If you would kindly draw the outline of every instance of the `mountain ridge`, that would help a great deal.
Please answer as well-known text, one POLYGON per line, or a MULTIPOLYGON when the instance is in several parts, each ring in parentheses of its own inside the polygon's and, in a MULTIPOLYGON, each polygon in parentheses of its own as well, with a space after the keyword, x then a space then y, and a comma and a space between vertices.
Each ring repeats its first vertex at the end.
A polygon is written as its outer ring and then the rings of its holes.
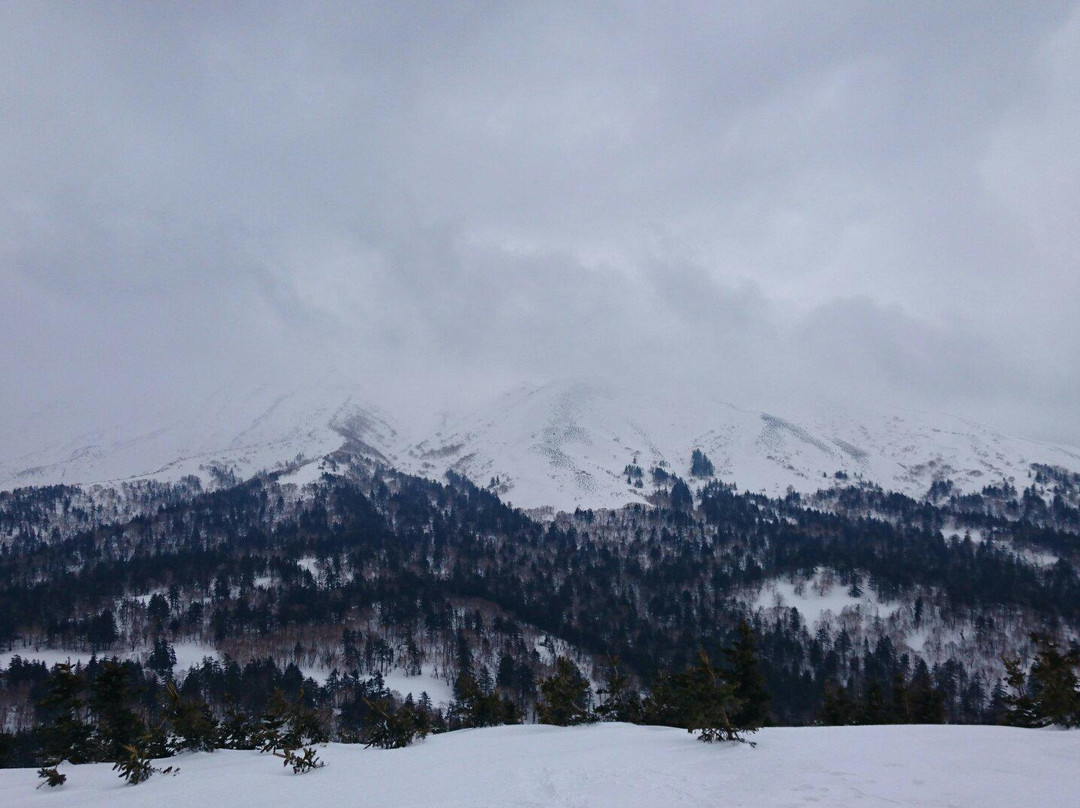
MULTIPOLYGON (((715 476, 746 490, 778 495, 790 489, 806 494, 842 482, 863 481, 921 498, 935 481, 949 480, 962 492, 1005 481, 1023 488, 1034 462, 1080 471, 1080 449, 1010 437, 963 418, 908 410, 879 413, 766 411, 746 409, 688 390, 627 391, 576 379, 517 386, 481 406, 445 413, 431 430, 408 429, 354 385, 337 379, 284 391, 270 386, 218 394, 198 410, 156 426, 150 417, 47 440, 39 450, 15 453, 0 443, 0 489, 51 484, 113 485, 126 480, 174 480, 191 474, 211 483, 220 475, 243 479, 265 470, 294 476, 298 485, 316 479, 332 465, 326 460, 342 448, 407 472, 436 479, 453 470, 522 507, 562 509, 609 507, 649 501, 653 468, 688 478, 691 451, 701 449, 715 466, 715 476)), ((33 440, 24 433, 18 436, 24 445, 33 440)))

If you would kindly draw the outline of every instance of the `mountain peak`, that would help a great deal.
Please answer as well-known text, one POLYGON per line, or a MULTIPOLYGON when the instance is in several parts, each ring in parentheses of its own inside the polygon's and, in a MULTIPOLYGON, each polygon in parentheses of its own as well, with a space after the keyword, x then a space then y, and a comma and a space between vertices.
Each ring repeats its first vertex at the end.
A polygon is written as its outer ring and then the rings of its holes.
MULTIPOLYGON (((370 403, 369 391, 336 375, 294 388, 266 384, 220 390, 184 412, 155 421, 151 413, 65 433, 49 430, 39 434, 35 450, 17 452, 0 445, 0 489, 55 483, 110 483, 139 478, 175 479, 192 473, 210 480, 219 469, 241 477, 311 462, 344 448, 409 472, 437 478, 453 469, 522 507, 597 508, 647 501, 653 490, 649 473, 654 467, 688 478, 692 451, 699 450, 709 457, 717 477, 746 490, 782 495, 789 487, 806 493, 844 481, 863 480, 921 498, 935 480, 950 478, 961 491, 1007 480, 1022 488, 1034 462, 1080 470, 1080 451, 1002 435, 961 418, 910 411, 852 414, 835 408, 794 414, 788 411, 744 409, 700 393, 692 386, 629 390, 587 378, 569 377, 538 384, 521 384, 479 406, 444 414, 434 428, 422 431, 370 403)), ((34 438, 23 433, 19 441, 25 448, 34 438)))

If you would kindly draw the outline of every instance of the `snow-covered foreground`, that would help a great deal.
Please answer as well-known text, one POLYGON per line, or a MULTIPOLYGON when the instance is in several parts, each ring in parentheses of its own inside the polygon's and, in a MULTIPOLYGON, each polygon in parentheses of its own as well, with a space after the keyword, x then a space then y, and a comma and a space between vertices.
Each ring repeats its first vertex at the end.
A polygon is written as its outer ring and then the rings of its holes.
POLYGON ((400 751, 367 750, 356 746, 330 745, 319 752, 329 766, 305 775, 292 775, 274 758, 251 752, 221 752, 181 756, 179 776, 157 777, 140 786, 124 786, 106 764, 66 768, 70 782, 60 789, 35 791, 36 778, 33 770, 0 770, 0 806, 28 805, 102 808, 116 806, 168 806, 172 808, 306 806, 325 808, 404 806, 617 806, 621 808, 677 806, 969 806, 980 808, 1031 806, 1075 806, 1080 792, 1080 732, 1039 731, 992 727, 903 726, 899 727, 775 728, 757 733, 757 748, 737 744, 706 745, 677 729, 608 724, 563 729, 536 725, 462 731, 432 738, 400 751))

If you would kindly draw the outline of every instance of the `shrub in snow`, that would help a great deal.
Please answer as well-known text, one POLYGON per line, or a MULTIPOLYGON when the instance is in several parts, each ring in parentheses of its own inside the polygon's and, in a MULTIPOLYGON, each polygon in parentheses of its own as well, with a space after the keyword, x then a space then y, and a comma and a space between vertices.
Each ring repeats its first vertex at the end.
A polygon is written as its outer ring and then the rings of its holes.
POLYGON ((140 748, 133 744, 124 745, 122 754, 113 765, 113 770, 119 772, 119 776, 132 785, 137 785, 149 779, 154 773, 169 774, 175 774, 179 772, 178 768, 171 766, 163 768, 154 767, 150 759, 140 748))
POLYGON ((47 784, 51 788, 61 786, 66 782, 67 776, 58 771, 58 766, 61 761, 53 761, 40 768, 37 773, 39 778, 43 778, 43 782, 36 787, 39 788, 47 784))
POLYGON ((283 766, 292 766, 294 774, 302 774, 325 766, 325 762, 321 761, 313 747, 306 747, 298 751, 294 749, 286 749, 273 753, 283 759, 283 766))

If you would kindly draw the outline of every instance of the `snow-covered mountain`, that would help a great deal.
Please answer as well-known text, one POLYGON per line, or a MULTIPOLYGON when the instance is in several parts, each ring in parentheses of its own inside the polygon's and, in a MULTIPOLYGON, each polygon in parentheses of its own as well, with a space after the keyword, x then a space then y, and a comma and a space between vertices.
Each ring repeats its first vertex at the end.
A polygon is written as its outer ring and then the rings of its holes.
POLYGON ((964 491, 1007 480, 1025 486, 1033 462, 1080 470, 1080 450, 1009 437, 960 418, 916 412, 874 413, 824 412, 799 415, 748 410, 702 396, 692 389, 625 393, 574 381, 516 388, 485 407, 445 421, 432 437, 409 448, 401 460, 415 471, 431 474, 451 467, 483 485, 498 477, 499 489, 514 504, 527 507, 613 507, 645 499, 652 490, 648 471, 657 466, 684 477, 688 475, 692 450, 701 449, 713 463, 717 477, 744 490, 781 494, 789 487, 808 493, 834 484, 838 472, 916 496, 924 496, 933 480, 948 478, 964 491), (646 472, 640 489, 624 471, 631 464, 646 472))
POLYGON ((146 412, 123 413, 91 430, 71 429, 65 434, 58 425, 72 420, 68 414, 48 411, 7 418, 0 427, 0 491, 23 486, 54 484, 112 484, 135 479, 175 480, 190 474, 211 482, 223 472, 244 479, 262 470, 275 470, 323 457, 350 441, 378 458, 378 447, 393 445, 400 438, 372 406, 362 403, 363 392, 351 384, 331 379, 315 385, 286 388, 269 385, 247 389, 224 389, 180 412, 163 415, 146 412), (361 435, 374 442, 366 445, 361 435))
POLYGON ((0 489, 54 483, 108 483, 137 478, 174 479, 192 473, 211 481, 224 470, 243 478, 262 470, 290 469, 285 480, 301 484, 318 478, 324 467, 319 461, 344 446, 405 471, 439 478, 450 468, 485 486, 496 480, 496 489, 515 505, 532 508, 615 507, 646 499, 653 490, 649 472, 656 466, 686 478, 693 449, 700 449, 712 460, 717 477, 744 490, 781 494, 789 488, 808 493, 844 479, 868 481, 916 496, 924 496, 933 480, 949 478, 964 491, 1007 480, 1025 487, 1034 462, 1080 471, 1080 450, 1006 436, 957 417, 910 411, 871 413, 742 409, 697 393, 693 388, 626 392, 580 381, 520 386, 479 407, 441 416, 436 427, 418 440, 413 424, 401 424, 367 402, 376 396, 345 382, 333 380, 284 391, 268 387, 241 392, 222 392, 184 414, 159 423, 150 418, 125 418, 97 430, 60 436, 52 429, 48 413, 8 423, 0 442, 0 489), (633 464, 645 472, 640 487, 624 470, 633 464))

